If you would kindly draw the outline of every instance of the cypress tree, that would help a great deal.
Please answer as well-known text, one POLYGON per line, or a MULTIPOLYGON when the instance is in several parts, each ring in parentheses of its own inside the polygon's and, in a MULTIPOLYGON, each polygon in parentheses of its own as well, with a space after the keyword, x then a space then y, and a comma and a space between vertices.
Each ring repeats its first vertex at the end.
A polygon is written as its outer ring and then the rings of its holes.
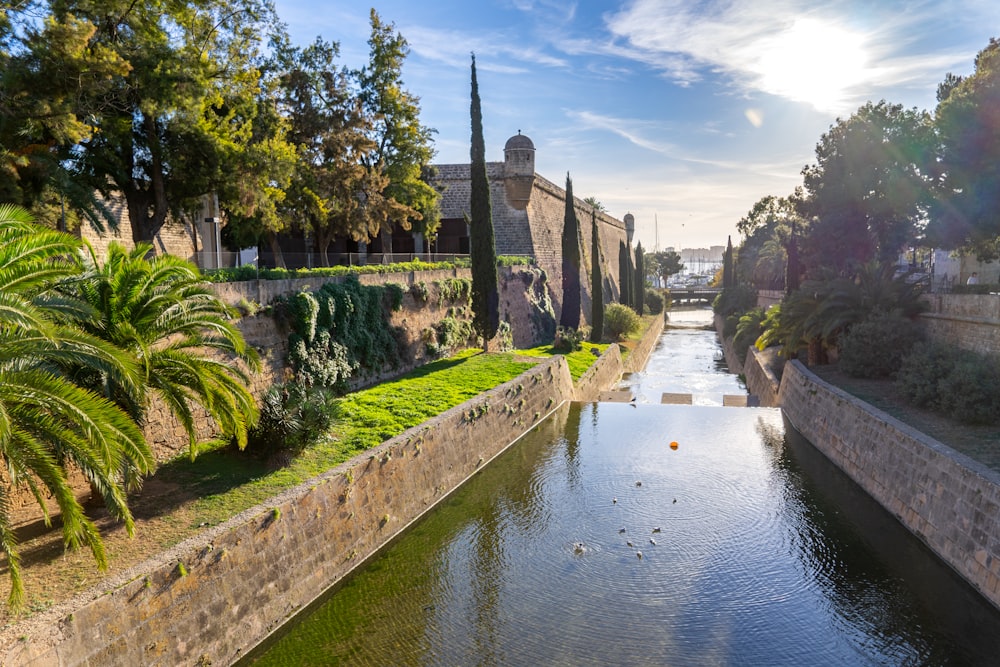
POLYGON ((471 69, 471 121, 472 127, 470 177, 471 192, 470 197, 471 216, 467 216, 466 220, 470 228, 470 257, 472 273, 472 297, 473 325, 477 334, 482 338, 484 352, 488 350, 489 341, 496 335, 499 325, 499 301, 495 239, 491 213, 489 185, 487 180, 481 106, 476 73, 475 57, 473 53, 471 69))
POLYGON ((639 241, 635 251, 635 266, 633 278, 634 282, 634 287, 632 293, 632 307, 638 315, 642 315, 644 308, 645 285, 644 266, 644 252, 639 241))
POLYGON ((630 254, 624 242, 620 241, 619 252, 619 279, 620 293, 619 302, 623 305, 631 307, 631 299, 630 295, 631 291, 630 258, 630 254))
POLYGON ((735 287, 735 281, 733 259, 733 248, 731 240, 731 236, 728 236, 727 247, 724 255, 722 285, 724 289, 735 287))
POLYGON ((566 200, 562 238, 562 281, 563 301, 560 319, 560 327, 575 329, 579 328, 581 305, 580 263, 580 233, 578 220, 575 211, 574 199, 572 191, 572 181, 567 173, 566 188, 566 200))
POLYGON ((599 343, 603 337, 604 307, 603 294, 603 279, 600 258, 600 247, 599 234, 595 207, 592 211, 592 256, 591 279, 592 309, 592 325, 590 341, 599 343))

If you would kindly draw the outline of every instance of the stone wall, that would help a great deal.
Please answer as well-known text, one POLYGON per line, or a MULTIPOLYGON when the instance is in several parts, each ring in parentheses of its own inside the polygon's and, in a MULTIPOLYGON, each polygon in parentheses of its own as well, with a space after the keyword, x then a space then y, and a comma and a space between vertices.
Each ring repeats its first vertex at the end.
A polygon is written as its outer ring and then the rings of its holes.
POLYGON ((46 665, 157 666, 230 664, 361 563, 552 411, 575 395, 566 360, 556 356, 501 386, 408 431, 322 475, 197 536, 82 595, 5 630, 0 641, 0 665, 46 665))
POLYGON ((748 350, 747 360, 743 370, 746 385, 749 394, 757 397, 760 407, 779 407, 779 401, 780 381, 773 370, 777 361, 777 348, 769 348, 761 352, 752 346, 748 350))
POLYGON ((596 401, 601 391, 617 386, 620 381, 624 371, 624 365, 620 349, 616 343, 608 347, 600 357, 576 382, 575 395, 575 401, 596 401))
POLYGON ((780 404, 789 422, 808 440, 991 602, 1000 608, 1000 474, 959 453, 814 376, 798 360, 785 364, 780 387, 780 404))
POLYGON ((633 348, 624 361, 624 372, 638 372, 644 368, 651 352, 654 348, 664 328, 665 316, 661 314, 648 319, 649 323, 643 335, 633 348))
MULTIPOLYGON (((158 232, 153 241, 154 249, 157 254, 169 254, 196 263, 197 254, 203 250, 203 240, 191 224, 171 219, 158 232)), ((117 230, 108 229, 102 234, 92 229, 89 224, 84 223, 77 233, 94 247, 98 257, 106 257, 106 250, 111 242, 116 242, 129 249, 134 248, 131 222, 124 198, 118 197, 107 202, 113 217, 119 221, 117 230)))
MULTIPOLYGON (((505 163, 491 161, 486 165, 490 188, 492 214, 498 255, 530 255, 547 274, 555 312, 558 320, 562 302, 561 240, 564 223, 566 194, 565 190, 535 173, 526 209, 516 208, 508 199, 505 184, 505 163)), ((606 302, 617 301, 619 293, 618 278, 618 242, 627 240, 624 223, 602 212, 597 215, 605 279, 603 292, 606 302)), ((468 213, 470 193, 468 164, 436 165, 437 173, 436 181, 444 190, 442 201, 442 218, 459 218, 468 213)), ((581 305, 583 321, 589 322, 591 315, 590 269, 591 265, 591 208, 578 198, 574 198, 575 211, 580 225, 581 247, 581 305)))
POLYGON ((951 294, 929 294, 922 297, 931 309, 921 315, 919 320, 923 325, 928 337, 932 340, 1000 359, 1000 295, 992 294, 981 295, 951 294))

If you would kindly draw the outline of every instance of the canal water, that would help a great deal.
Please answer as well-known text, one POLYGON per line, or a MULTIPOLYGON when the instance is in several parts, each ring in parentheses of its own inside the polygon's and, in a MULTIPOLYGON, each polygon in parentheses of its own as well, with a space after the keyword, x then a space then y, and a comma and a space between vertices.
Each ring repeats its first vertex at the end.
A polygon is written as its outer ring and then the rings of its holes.
MULTIPOLYGON (((1000 652, 1000 615, 793 431, 775 409, 660 405, 651 398, 688 362, 672 356, 678 333, 666 331, 646 370, 627 379, 648 401, 564 405, 317 604, 298 617, 246 661, 256 665, 962 665, 995 664, 1000 652)), ((704 332, 713 368, 719 353, 712 332, 704 332)), ((731 384, 722 393, 738 393, 731 384)))

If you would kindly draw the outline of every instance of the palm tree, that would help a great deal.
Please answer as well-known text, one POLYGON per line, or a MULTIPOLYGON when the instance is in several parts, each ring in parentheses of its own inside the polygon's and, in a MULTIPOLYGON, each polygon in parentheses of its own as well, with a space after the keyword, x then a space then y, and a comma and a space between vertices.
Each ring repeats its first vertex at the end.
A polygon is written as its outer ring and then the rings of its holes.
POLYGON ((196 266, 180 258, 164 255, 150 258, 152 247, 143 243, 130 251, 113 242, 102 265, 92 250, 82 258, 82 277, 72 285, 73 293, 97 313, 85 326, 86 331, 134 354, 141 368, 142 386, 138 392, 108 376, 91 374, 88 383, 116 402, 140 424, 144 423, 150 399, 155 395, 165 403, 188 433, 190 457, 195 456, 197 436, 193 406, 203 406, 220 429, 224 438, 234 438, 240 447, 245 446, 248 427, 256 422, 259 410, 249 389, 247 371, 232 360, 240 359, 248 370, 255 371, 260 367, 259 359, 232 321, 236 313, 209 288, 196 266))
POLYGON ((779 311, 765 321, 765 330, 757 344, 759 348, 776 343, 782 343, 786 356, 791 356, 804 346, 808 347, 809 364, 825 363, 825 350, 836 346, 840 337, 854 325, 879 312, 912 318, 927 307, 921 300, 921 286, 905 282, 905 278, 895 276, 895 266, 873 261, 859 265, 853 277, 830 278, 825 280, 810 280, 803 283, 799 289, 786 296, 779 311))
POLYGON ((0 548, 6 556, 11 584, 9 606, 19 609, 25 601, 16 537, 9 512, 12 493, 28 488, 42 507, 46 523, 50 520, 42 498, 50 493, 60 510, 64 540, 68 547, 88 546, 101 569, 107 565, 100 534, 75 497, 68 480, 68 469, 77 468, 101 495, 111 515, 124 522, 128 535, 134 534, 134 524, 128 508, 122 471, 127 468, 144 475, 154 468, 153 458, 136 424, 111 401, 77 385, 59 371, 69 364, 102 372, 127 388, 137 384, 137 370, 129 356, 67 324, 87 312, 87 308, 59 294, 55 288, 76 273, 77 267, 70 260, 81 244, 71 236, 32 225, 30 216, 20 208, 0 204, 0 456, 6 483, 0 486, 0 548))

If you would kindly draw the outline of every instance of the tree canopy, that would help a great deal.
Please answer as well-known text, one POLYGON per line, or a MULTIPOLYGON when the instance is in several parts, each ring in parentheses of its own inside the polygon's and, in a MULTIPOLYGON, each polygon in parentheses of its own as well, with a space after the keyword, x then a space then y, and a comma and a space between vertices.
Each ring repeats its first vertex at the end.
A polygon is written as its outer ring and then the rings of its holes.
POLYGON ((189 224, 199 217, 207 196, 215 197, 227 220, 226 243, 244 248, 288 231, 312 236, 324 252, 333 234, 368 241, 398 225, 433 235, 440 217, 437 190, 430 185, 433 130, 419 123, 419 99, 404 88, 400 71, 408 52, 406 40, 372 10, 369 62, 354 70, 338 64, 339 46, 319 39, 305 47, 293 47, 269 0, 199 0, 181 4, 157 0, 144 3, 30 0, 2 11, 0 36, 0 199, 29 207, 53 224, 86 222, 98 228, 118 223, 108 204, 119 196, 126 203, 135 243, 150 242, 169 219, 189 224))
POLYGON ((974 74, 964 78, 949 74, 939 88, 939 103, 934 117, 939 141, 935 173, 936 179, 928 229, 928 240, 938 245, 949 248, 968 246, 984 259, 994 259, 1000 256, 997 239, 1000 234, 1000 41, 991 38, 989 45, 976 56, 974 74))
POLYGON ((926 200, 927 184, 923 170, 931 144, 932 128, 929 114, 882 101, 876 104, 868 102, 846 120, 839 120, 821 139, 816 148, 816 163, 803 169, 804 196, 799 209, 811 222, 810 232, 801 248, 808 270, 824 265, 840 272, 873 259, 892 261, 904 247, 918 238, 921 206, 926 200))

